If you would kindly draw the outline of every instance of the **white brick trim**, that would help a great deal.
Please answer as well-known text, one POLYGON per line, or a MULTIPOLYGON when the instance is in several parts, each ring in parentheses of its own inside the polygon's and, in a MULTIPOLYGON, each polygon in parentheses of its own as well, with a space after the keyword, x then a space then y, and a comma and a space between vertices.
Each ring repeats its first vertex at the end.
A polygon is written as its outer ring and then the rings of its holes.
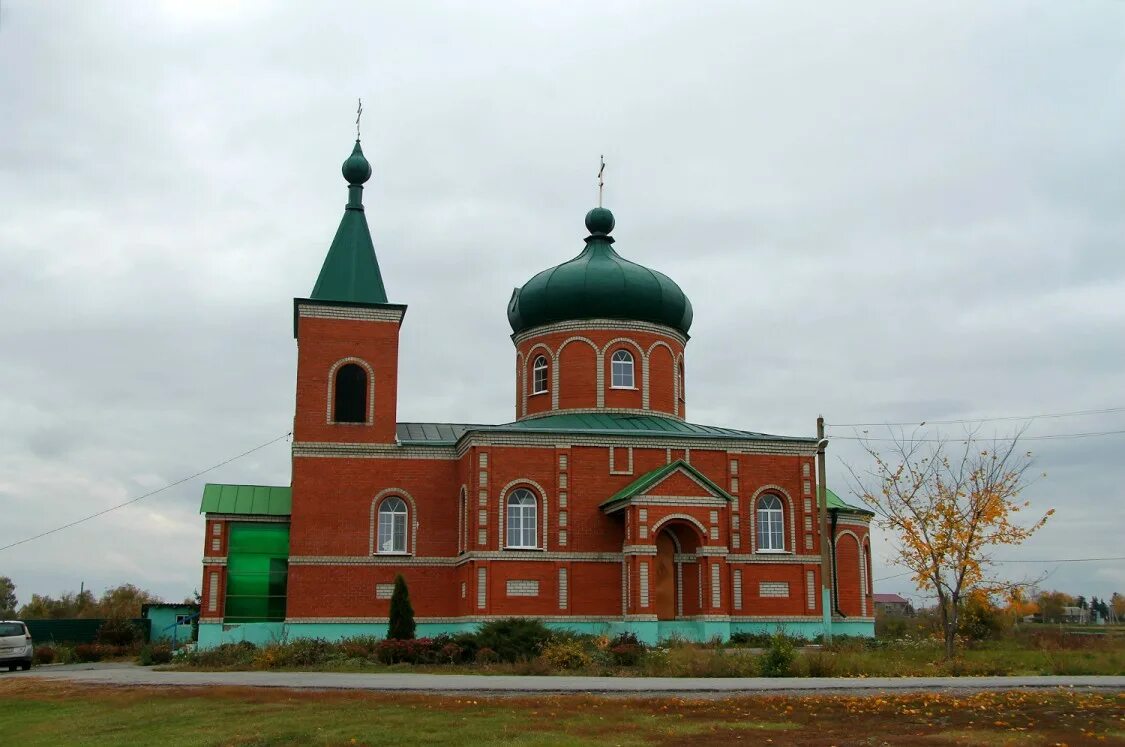
MULTIPOLYGON (((369 554, 373 556, 380 555, 376 550, 377 514, 378 504, 384 499, 393 495, 404 499, 408 505, 409 544, 406 549, 406 555, 411 555, 416 552, 416 542, 419 523, 416 501, 408 492, 400 488, 387 488, 376 494, 370 505, 369 544, 369 554)), ((383 553, 382 556, 400 558, 404 555, 392 555, 383 553)))
POLYGON ((642 321, 610 319, 588 319, 586 320, 567 320, 544 325, 512 335, 513 342, 517 345, 537 337, 550 335, 562 332, 595 330, 600 331, 613 331, 642 332, 664 336, 677 342, 682 346, 686 346, 688 337, 671 327, 642 321))
POLYGON ((662 527, 667 523, 674 520, 680 520, 688 522, 698 529, 701 545, 707 542, 708 532, 704 525, 695 518, 687 514, 678 513, 669 514, 661 518, 651 526, 651 535, 655 538, 662 527))
MULTIPOLYGON (((597 392, 595 403, 597 409, 605 406, 602 394, 603 371, 600 365, 600 354, 598 346, 589 338, 582 336, 571 336, 564 340, 557 349, 556 360, 561 362, 561 356, 565 347, 572 342, 585 342, 594 350, 595 362, 600 366, 596 372, 597 392)), ((539 413, 540 416, 554 414, 559 408, 559 365, 554 365, 552 372, 552 403, 551 412, 539 413)))
POLYGON ((526 486, 532 487, 537 493, 537 506, 538 518, 541 526, 537 540, 537 548, 544 550, 548 549, 547 537, 548 527, 548 493, 540 484, 528 478, 519 478, 504 485, 499 494, 499 530, 498 541, 499 549, 503 550, 507 548, 506 504, 508 494, 511 490, 526 486))
POLYGON ((752 552, 758 552, 758 539, 756 534, 757 518, 757 502, 760 496, 766 493, 777 493, 788 510, 789 545, 784 549, 788 552, 797 552, 796 539, 795 512, 793 499, 785 489, 775 484, 769 484, 758 488, 749 499, 750 529, 750 547, 752 552))
POLYGON ((366 361, 357 357, 345 357, 335 362, 330 368, 328 376, 328 384, 326 408, 326 423, 344 425, 372 425, 374 421, 375 393, 375 375, 373 367, 366 361), (333 419, 334 390, 336 375, 340 367, 350 364, 356 364, 365 370, 367 375, 367 405, 366 420, 362 423, 347 422, 339 423, 333 419))

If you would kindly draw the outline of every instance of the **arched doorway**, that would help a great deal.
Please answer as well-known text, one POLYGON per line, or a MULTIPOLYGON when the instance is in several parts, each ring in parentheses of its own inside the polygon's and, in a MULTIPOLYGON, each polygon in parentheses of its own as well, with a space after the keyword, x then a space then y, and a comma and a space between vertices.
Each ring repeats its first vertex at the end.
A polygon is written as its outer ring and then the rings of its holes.
POLYGON ((656 552, 654 572, 654 603, 657 620, 673 620, 677 617, 676 592, 676 578, 675 557, 677 549, 675 540, 669 530, 663 530, 656 537, 656 552))
POLYGON ((675 518, 657 529, 655 536, 656 554, 654 558, 652 578, 654 610, 658 621, 672 621, 687 615, 698 614, 699 603, 693 598, 698 592, 695 576, 698 561, 684 558, 693 555, 702 543, 702 537, 695 527, 675 518))

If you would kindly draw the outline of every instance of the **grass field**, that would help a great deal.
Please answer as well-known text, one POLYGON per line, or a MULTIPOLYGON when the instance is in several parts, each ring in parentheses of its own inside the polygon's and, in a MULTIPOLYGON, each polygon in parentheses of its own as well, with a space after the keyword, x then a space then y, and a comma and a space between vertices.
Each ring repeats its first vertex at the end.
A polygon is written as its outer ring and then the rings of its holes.
POLYGON ((630 745, 653 744, 729 745, 733 743, 781 745, 909 744, 1036 745, 1125 744, 1125 695, 1082 691, 1016 692, 948 695, 761 697, 712 700, 598 698, 583 696, 520 698, 486 698, 234 688, 190 689, 103 688, 0 677, 0 742, 16 745, 388 745, 421 744, 478 745, 630 745))

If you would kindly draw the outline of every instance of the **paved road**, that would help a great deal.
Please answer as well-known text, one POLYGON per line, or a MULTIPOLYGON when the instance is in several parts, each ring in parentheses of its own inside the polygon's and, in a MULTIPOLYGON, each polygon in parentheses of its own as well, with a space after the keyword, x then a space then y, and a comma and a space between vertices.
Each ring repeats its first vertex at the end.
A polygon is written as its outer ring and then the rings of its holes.
POLYGON ((337 689, 401 692, 468 693, 487 695, 590 693, 625 695, 714 696, 787 692, 855 692, 949 690, 955 691, 1070 687, 1125 691, 1125 676, 934 677, 920 678, 673 678, 549 676, 519 676, 290 672, 180 672, 158 671, 129 664, 88 664, 38 667, 28 672, 0 674, 0 682, 9 677, 44 679, 119 686, 205 686, 214 685, 328 690, 337 689))

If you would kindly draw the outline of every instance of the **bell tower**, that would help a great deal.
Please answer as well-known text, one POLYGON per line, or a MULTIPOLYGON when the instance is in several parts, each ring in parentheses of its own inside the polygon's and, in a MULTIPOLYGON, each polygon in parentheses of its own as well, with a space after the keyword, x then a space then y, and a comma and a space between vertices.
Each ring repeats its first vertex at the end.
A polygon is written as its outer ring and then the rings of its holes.
POLYGON ((352 154, 343 162, 342 173, 348 184, 349 196, 345 211, 309 298, 294 298, 294 333, 298 347, 298 356, 294 442, 362 443, 393 444, 396 438, 399 331, 407 306, 389 303, 362 204, 363 185, 373 173, 357 138, 352 154))

